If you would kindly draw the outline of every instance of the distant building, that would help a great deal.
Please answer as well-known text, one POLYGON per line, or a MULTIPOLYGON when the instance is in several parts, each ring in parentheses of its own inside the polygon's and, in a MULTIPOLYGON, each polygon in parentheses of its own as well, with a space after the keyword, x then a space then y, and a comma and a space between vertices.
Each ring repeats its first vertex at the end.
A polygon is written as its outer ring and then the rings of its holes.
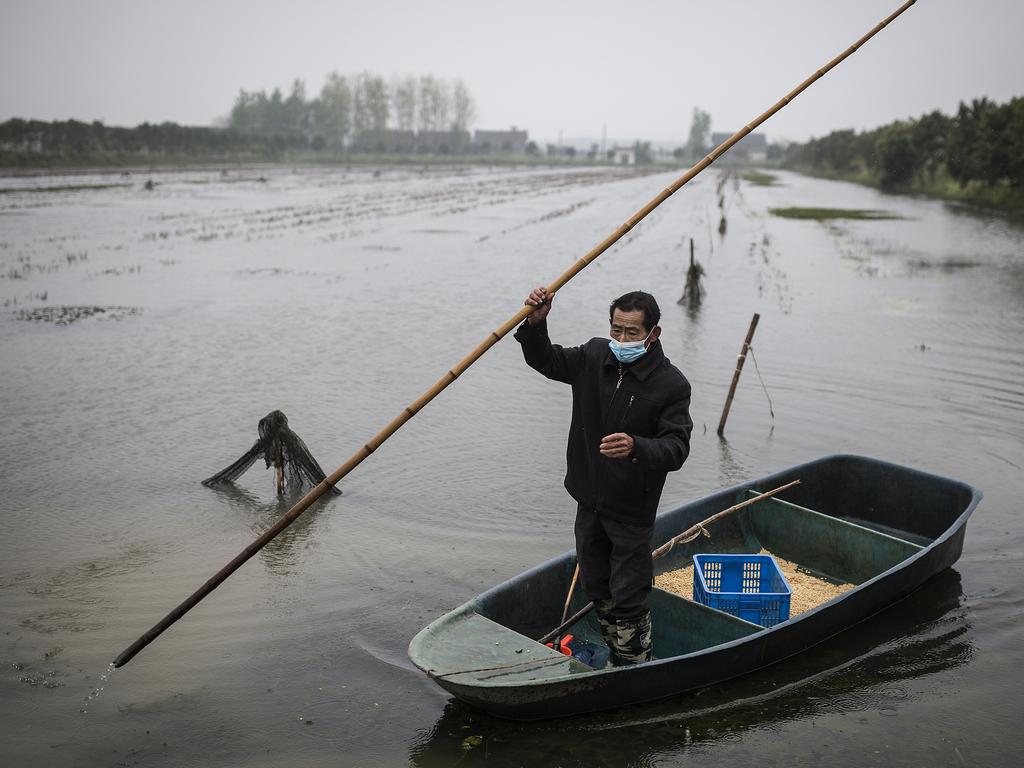
POLYGON ((527 153, 528 131, 514 128, 508 131, 490 130, 478 130, 473 137, 467 130, 422 130, 418 131, 391 129, 362 131, 352 138, 351 151, 358 153, 401 154, 463 154, 471 152, 482 154, 510 154, 521 155, 527 153))
POLYGON ((575 158, 577 151, 575 147, 570 145, 546 144, 545 151, 546 155, 550 157, 565 157, 571 159, 575 158))
POLYGON ((386 129, 363 131, 354 137, 351 148, 355 153, 408 154, 417 153, 426 154, 454 154, 466 152, 470 145, 470 134, 466 131, 424 131, 414 132, 410 130, 386 129))
POLYGON ((392 153, 411 153, 415 151, 416 141, 414 132, 410 130, 385 129, 363 131, 354 137, 351 149, 356 152, 379 153, 385 154, 392 153))
POLYGON ((509 130, 475 130, 474 145, 475 151, 481 154, 521 154, 525 153, 528 140, 528 132, 524 130, 519 130, 514 126, 509 130))
MULTIPOLYGON (((767 158, 767 139, 765 135, 760 133, 751 133, 744 137, 730 150, 730 154, 739 159, 744 159, 754 162, 764 162, 767 158)), ((733 133, 713 133, 711 137, 712 147, 716 147, 731 137, 733 133)))
POLYGON ((430 154, 455 154, 465 152, 470 146, 470 135, 468 131, 460 130, 438 131, 424 130, 416 133, 416 152, 430 154))
POLYGON ((636 165, 636 147, 623 147, 615 146, 609 152, 609 156, 614 164, 631 165, 636 165))

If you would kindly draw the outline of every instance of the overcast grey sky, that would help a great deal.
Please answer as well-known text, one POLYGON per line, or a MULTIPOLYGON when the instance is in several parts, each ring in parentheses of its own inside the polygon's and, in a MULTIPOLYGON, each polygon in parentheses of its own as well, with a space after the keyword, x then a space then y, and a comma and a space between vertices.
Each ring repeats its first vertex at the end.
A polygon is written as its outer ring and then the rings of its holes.
MULTIPOLYGON (((478 101, 477 128, 526 127, 535 138, 599 136, 605 124, 610 138, 684 141, 695 104, 712 114, 713 130, 732 131, 746 123, 896 8, 900 0, 632 0, 628 2, 560 0, 505 2, 458 0, 291 0, 287 2, 223 0, 0 0, 0 118, 83 119, 122 125, 165 121, 203 125, 228 112, 238 90, 287 89, 295 77, 305 80, 309 96, 317 94, 329 70, 346 74, 366 69, 382 74, 432 74, 446 79, 463 78, 478 101)), ((918 0, 916 5, 764 127, 768 136, 801 140, 840 128, 868 128, 935 109, 952 112, 959 101, 985 96, 1001 101, 1024 92, 1024 0, 918 0)))

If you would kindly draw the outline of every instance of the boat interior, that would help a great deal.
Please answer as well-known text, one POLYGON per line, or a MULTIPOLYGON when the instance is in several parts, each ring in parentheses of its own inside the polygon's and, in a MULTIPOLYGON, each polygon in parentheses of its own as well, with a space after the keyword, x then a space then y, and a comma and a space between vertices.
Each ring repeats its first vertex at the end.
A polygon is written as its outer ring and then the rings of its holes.
MULTIPOLYGON (((971 488, 952 481, 867 459, 840 456, 822 459, 748 485, 730 489, 658 516, 653 546, 661 544, 712 515, 753 496, 798 478, 802 482, 779 496, 762 500, 709 525, 707 535, 677 546, 654 563, 656 574, 681 568, 697 553, 757 553, 763 549, 825 579, 860 585, 910 558, 947 531, 972 501, 971 488)), ((558 625, 575 566, 575 556, 572 552, 493 589, 466 606, 475 621, 482 621, 513 643, 516 636, 536 639, 558 625)), ((655 587, 649 601, 653 619, 655 658, 664 658, 695 652, 763 631, 764 627, 655 587)), ((602 642, 593 611, 569 632, 583 641, 602 642)), ((583 607, 587 600, 577 587, 569 614, 583 607)), ((583 665, 572 664, 573 671, 590 671, 583 665)))

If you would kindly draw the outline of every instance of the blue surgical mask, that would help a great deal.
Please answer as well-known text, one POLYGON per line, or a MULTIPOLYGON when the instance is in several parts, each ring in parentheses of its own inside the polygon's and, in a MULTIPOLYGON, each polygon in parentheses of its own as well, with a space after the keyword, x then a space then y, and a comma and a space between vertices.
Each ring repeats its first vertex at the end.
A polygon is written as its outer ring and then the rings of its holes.
POLYGON ((609 344, 609 348, 613 354, 620 363, 627 364, 633 362, 643 356, 647 352, 646 341, 650 336, 650 332, 643 340, 632 342, 620 342, 614 339, 610 339, 609 344))

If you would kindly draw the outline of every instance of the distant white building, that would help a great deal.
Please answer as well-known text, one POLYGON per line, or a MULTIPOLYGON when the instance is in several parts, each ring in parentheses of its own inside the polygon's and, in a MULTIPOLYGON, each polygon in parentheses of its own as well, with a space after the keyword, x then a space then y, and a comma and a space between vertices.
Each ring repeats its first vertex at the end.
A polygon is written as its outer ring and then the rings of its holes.
POLYGON ((632 165, 636 165, 636 151, 634 147, 621 147, 617 146, 612 148, 611 153, 611 158, 614 164, 632 165))
MULTIPOLYGON (((767 158, 767 140, 764 134, 754 132, 744 137, 728 153, 739 159, 744 159, 754 162, 764 162, 767 158)), ((712 133, 711 142, 712 147, 716 147, 731 137, 733 133, 712 133)))

